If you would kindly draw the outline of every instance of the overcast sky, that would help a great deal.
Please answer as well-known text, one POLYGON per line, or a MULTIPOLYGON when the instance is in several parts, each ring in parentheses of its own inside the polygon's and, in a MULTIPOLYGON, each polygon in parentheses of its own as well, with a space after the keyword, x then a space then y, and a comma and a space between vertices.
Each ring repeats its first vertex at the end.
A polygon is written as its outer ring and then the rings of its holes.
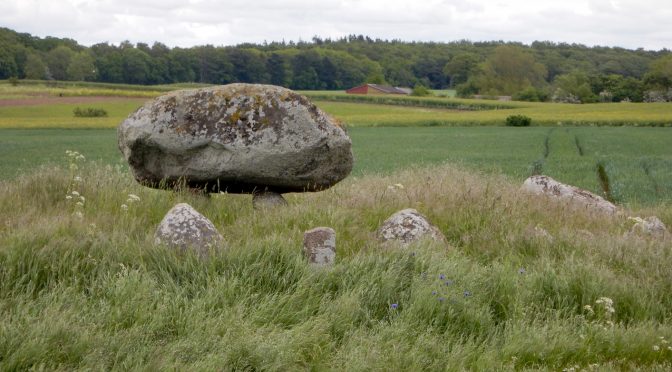
POLYGON ((42 37, 51 36, 72 38, 87 46, 101 42, 119 43, 124 40, 151 44, 158 41, 171 46, 187 47, 206 44, 231 45, 247 42, 309 40, 314 36, 337 38, 350 34, 364 34, 373 38, 444 42, 465 39, 476 41, 502 40, 529 43, 535 40, 543 40, 629 48, 672 49, 672 0, 395 0, 238 0, 232 1, 202 0, 0 0, 0 26, 42 37))

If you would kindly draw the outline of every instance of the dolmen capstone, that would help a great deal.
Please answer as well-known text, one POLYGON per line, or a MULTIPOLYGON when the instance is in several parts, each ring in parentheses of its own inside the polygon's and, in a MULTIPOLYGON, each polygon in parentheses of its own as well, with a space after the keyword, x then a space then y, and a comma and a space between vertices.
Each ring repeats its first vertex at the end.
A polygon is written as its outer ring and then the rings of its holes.
POLYGON ((437 227, 430 223, 424 215, 420 214, 417 210, 408 208, 397 212, 384 221, 377 231, 377 239, 383 243, 396 244, 405 247, 422 239, 427 238, 439 242, 445 242, 445 237, 437 227))
POLYGON ((169 210, 160 223, 155 233, 155 244, 159 245, 163 245, 183 251, 193 250, 202 258, 207 257, 210 250, 218 247, 223 239, 211 221, 194 209, 189 204, 183 203, 179 203, 169 210))
POLYGON ((171 92, 150 101, 129 116, 118 128, 118 145, 136 180, 145 185, 156 188, 185 186, 209 192, 247 193, 254 194, 268 192, 277 193, 319 191, 331 187, 349 174, 353 165, 351 142, 343 126, 319 109, 305 97, 282 87, 267 85, 245 84, 232 84, 221 86, 171 92))
POLYGON ((543 195, 567 201, 575 205, 580 206, 592 211, 608 214, 614 214, 618 211, 615 205, 601 197, 588 191, 569 185, 561 183, 547 176, 541 175, 536 175, 530 177, 524 181, 522 188, 524 191, 539 195, 543 195))

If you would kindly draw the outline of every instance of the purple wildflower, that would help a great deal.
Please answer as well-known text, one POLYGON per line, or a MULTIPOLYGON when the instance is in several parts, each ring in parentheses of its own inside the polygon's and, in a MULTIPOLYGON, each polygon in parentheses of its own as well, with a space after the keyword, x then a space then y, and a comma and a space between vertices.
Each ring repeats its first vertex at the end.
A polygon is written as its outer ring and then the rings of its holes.
POLYGON ((391 309, 395 310, 396 308, 397 310, 398 304, 396 303, 394 303, 390 305, 391 309))
POLYGON ((526 272, 525 268, 522 267, 518 269, 518 273, 521 274, 521 275, 526 273, 526 272))
POLYGON ((464 297, 468 297, 472 295, 472 293, 470 291, 466 290, 463 293, 464 297))
POLYGON ((446 280, 445 282, 445 286, 446 285, 448 286, 453 284, 453 281, 449 279, 450 280, 446 280))
POLYGON ((445 275, 444 274, 440 274, 439 277, 440 280, 444 280, 445 279, 445 275))
POLYGON ((440 302, 442 302, 446 299, 443 297, 439 297, 438 300, 440 302))

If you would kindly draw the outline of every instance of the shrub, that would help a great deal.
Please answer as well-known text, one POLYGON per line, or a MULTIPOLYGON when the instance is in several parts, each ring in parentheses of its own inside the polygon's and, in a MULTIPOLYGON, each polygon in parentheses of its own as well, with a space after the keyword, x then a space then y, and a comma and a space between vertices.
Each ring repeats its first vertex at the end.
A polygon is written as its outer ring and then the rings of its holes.
POLYGON ((18 86, 19 82, 18 78, 14 76, 8 79, 8 82, 13 86, 18 86))
POLYGON ((521 115, 512 115, 507 117, 505 122, 507 127, 508 126, 520 127, 525 126, 530 126, 531 122, 531 118, 527 116, 521 115))
POLYGON ((431 92, 424 86, 420 84, 416 84, 413 89, 411 95, 414 96, 427 96, 431 94, 431 92))
POLYGON ((107 111, 101 108, 86 108, 82 109, 78 107, 73 110, 73 112, 75 117, 107 117, 108 115, 107 111))

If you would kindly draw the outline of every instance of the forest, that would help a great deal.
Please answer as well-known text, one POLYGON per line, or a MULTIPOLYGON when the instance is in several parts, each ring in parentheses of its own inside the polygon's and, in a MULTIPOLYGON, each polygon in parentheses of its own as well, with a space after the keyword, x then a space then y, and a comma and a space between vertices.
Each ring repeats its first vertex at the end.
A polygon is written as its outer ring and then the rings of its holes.
POLYGON ((440 43, 374 39, 361 35, 352 35, 336 39, 314 37, 309 41, 276 42, 230 46, 201 45, 188 48, 170 47, 160 42, 134 44, 125 40, 118 45, 105 42, 86 47, 71 39, 50 37, 42 38, 0 27, 0 79, 34 79, 64 81, 87 81, 149 85, 191 82, 211 84, 224 84, 236 82, 273 84, 300 90, 342 90, 365 83, 374 83, 434 89, 456 89, 459 96, 511 96, 516 100, 579 103, 632 101, 637 102, 672 101, 672 51, 665 49, 657 51, 648 50, 537 41, 530 44, 500 41, 478 42, 463 40, 440 43))

